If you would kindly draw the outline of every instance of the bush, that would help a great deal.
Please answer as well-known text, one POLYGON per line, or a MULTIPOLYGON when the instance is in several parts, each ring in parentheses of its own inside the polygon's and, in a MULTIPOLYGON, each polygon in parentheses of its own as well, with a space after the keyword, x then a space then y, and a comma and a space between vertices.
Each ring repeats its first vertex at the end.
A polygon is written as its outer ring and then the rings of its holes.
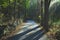
POLYGON ((56 39, 59 40, 60 40, 60 31, 57 31, 55 35, 56 39))
POLYGON ((3 36, 5 27, 6 27, 6 25, 2 25, 2 27, 0 24, 0 38, 3 36))

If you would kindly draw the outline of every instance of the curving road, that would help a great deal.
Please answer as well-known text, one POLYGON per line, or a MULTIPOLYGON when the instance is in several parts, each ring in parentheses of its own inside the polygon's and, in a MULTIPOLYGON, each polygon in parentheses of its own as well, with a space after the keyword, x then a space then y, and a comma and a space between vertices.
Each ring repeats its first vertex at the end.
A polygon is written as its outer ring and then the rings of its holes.
MULTIPOLYGON (((43 36, 45 32, 44 30, 39 27, 39 25, 33 22, 34 23, 28 22, 30 23, 26 23, 26 25, 21 29, 23 30, 21 30, 17 33, 16 34, 16 35, 8 38, 5 40, 40 40, 41 37, 45 37, 44 38, 47 36, 43 36)), ((41 40, 42 40, 42 39, 41 38, 41 40)))

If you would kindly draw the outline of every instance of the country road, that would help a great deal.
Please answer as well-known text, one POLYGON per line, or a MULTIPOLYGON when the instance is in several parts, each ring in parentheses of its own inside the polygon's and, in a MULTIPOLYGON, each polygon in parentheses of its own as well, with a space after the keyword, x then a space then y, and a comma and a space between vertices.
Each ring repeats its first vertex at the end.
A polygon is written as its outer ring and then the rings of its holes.
POLYGON ((47 39, 46 35, 44 34, 45 32, 39 25, 39 24, 33 22, 29 22, 27 23, 23 26, 22 30, 20 30, 20 31, 16 33, 17 34, 13 36, 6 39, 7 40, 40 40, 41 37, 41 40, 43 39, 47 39), (45 35, 45 36, 44 37, 44 35, 45 35))

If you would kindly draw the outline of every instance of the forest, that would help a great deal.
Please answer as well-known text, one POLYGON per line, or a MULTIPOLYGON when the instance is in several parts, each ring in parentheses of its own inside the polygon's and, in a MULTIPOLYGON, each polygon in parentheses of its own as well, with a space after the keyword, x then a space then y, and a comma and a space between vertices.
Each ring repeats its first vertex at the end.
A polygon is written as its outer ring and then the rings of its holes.
POLYGON ((27 20, 31 20, 35 21, 35 22, 40 24, 40 27, 41 25, 46 32, 50 31, 55 33, 58 33, 56 32, 60 30, 57 28, 60 28, 59 25, 60 27, 60 0, 0 0, 0 36, 1 34, 0 39, 4 34, 5 36, 9 34, 7 33, 10 33, 15 30, 16 30, 17 26, 27 21, 27 20), (51 31, 51 30, 52 30, 53 31, 51 31))

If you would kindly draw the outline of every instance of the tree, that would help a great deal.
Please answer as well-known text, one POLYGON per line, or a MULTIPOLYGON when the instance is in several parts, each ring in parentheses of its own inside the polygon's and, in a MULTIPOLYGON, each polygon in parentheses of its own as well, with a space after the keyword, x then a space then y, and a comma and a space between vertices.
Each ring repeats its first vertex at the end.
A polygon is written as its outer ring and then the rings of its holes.
POLYGON ((49 10, 50 0, 45 0, 44 6, 45 4, 44 12, 43 23, 43 27, 47 32, 49 29, 49 23, 48 25, 49 17, 49 10))

